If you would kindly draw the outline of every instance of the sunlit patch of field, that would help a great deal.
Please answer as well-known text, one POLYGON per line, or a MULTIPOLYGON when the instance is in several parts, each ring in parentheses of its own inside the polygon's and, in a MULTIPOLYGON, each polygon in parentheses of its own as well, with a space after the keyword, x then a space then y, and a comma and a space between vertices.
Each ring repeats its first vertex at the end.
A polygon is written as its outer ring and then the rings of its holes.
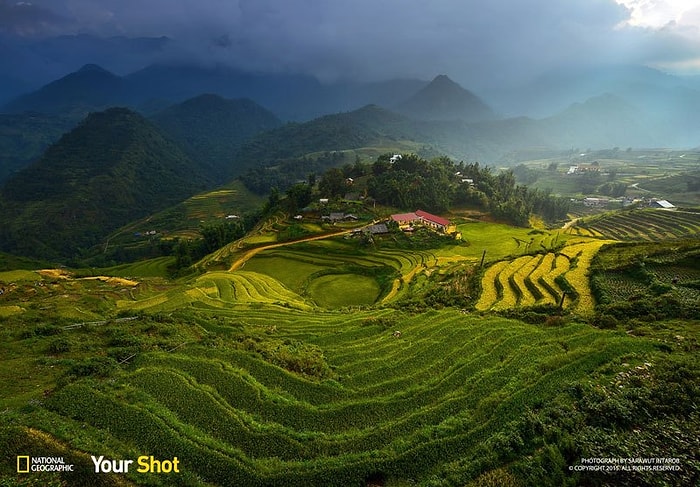
POLYGON ((230 306, 258 304, 282 304, 298 308, 307 309, 312 308, 303 298, 273 278, 259 273, 248 271, 238 271, 234 273, 222 271, 207 273, 197 278, 185 287, 177 287, 130 300, 121 300, 116 303, 119 309, 162 311, 174 310, 186 306, 204 305, 206 307, 220 308, 230 306))
POLYGON ((311 275, 326 268, 326 267, 312 261, 307 261, 296 258, 283 252, 275 252, 271 251, 257 256, 245 263, 245 270, 264 274, 277 279, 286 286, 293 290, 300 292, 304 289, 304 285, 311 275))
POLYGON ((0 272, 0 282, 9 283, 23 281, 37 281, 41 279, 41 275, 37 272, 24 270, 14 270, 12 271, 6 271, 0 272))
POLYGON ((332 274, 319 277, 311 282, 308 292, 311 298, 321 306, 328 308, 337 308, 346 306, 367 305, 373 304, 379 296, 380 290, 378 283, 372 278, 354 274, 332 274))
POLYGON ((25 311, 24 308, 21 307, 17 305, 10 305, 6 306, 0 306, 0 317, 7 317, 12 315, 19 314, 25 311))
POLYGON ((557 281, 558 276, 562 278, 575 290, 576 297, 567 296, 563 306, 582 315, 589 315, 593 313, 595 303, 591 293, 589 282, 589 270, 592 258, 603 245, 615 242, 609 240, 587 239, 580 241, 573 239, 558 253, 549 253, 542 255, 524 256, 511 260, 505 260, 488 267, 482 279, 482 294, 476 305, 476 310, 503 309, 531 306, 544 303, 558 304, 564 291, 557 281))
POLYGON ((463 239, 467 242, 469 246, 457 247, 453 250, 455 254, 474 259, 480 259, 484 251, 486 251, 486 261, 495 261, 510 257, 546 250, 550 250, 554 247, 565 242, 570 238, 569 234, 555 230, 546 231, 518 228, 503 224, 480 222, 462 224, 458 226, 458 231, 462 232, 463 239))

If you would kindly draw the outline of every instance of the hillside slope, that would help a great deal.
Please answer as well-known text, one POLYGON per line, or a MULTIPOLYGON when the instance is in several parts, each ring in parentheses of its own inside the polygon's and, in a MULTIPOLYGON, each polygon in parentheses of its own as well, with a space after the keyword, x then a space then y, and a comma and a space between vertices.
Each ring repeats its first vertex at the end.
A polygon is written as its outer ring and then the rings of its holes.
POLYGON ((460 120, 470 122, 490 120, 494 119, 495 115, 491 108, 477 96, 453 81, 447 75, 438 75, 433 81, 396 107, 399 112, 420 120, 460 120))
POLYGON ((35 159, 51 144, 55 142, 67 131, 74 127, 75 123, 67 118, 49 115, 44 115, 36 113, 25 113, 23 114, 0 114, 0 185, 15 172, 29 165, 35 159))
POLYGON ((0 193, 4 208, 1 218, 4 230, 0 243, 4 249, 32 256, 69 257, 94 244, 111 231, 128 222, 169 206, 206 187, 208 182, 201 169, 146 119, 128 109, 114 108, 106 111, 92 114, 77 127, 51 146, 38 161, 9 179, 0 193))
POLYGON ((58 114, 81 118, 89 112, 104 109, 111 106, 128 104, 134 99, 129 84, 122 78, 94 64, 88 64, 78 70, 48 84, 39 89, 16 98, 3 107, 4 111, 10 113, 20 113, 28 111, 33 111, 49 114, 58 114))
POLYGON ((282 123, 274 114, 249 99, 228 100, 214 94, 204 94, 172 106, 150 117, 155 123, 183 145, 191 158, 201 163, 216 181, 222 183, 227 181, 237 173, 236 168, 232 164, 233 155, 243 143, 259 133, 279 127, 282 123))

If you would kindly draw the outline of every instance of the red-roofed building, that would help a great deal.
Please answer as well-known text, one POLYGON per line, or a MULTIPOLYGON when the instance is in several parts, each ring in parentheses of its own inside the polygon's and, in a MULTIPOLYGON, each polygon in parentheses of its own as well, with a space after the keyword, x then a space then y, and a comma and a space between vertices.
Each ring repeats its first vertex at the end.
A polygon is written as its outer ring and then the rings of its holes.
POLYGON ((432 227, 441 231, 446 232, 450 225, 450 221, 446 219, 429 213, 422 210, 418 210, 414 213, 421 219, 421 222, 425 225, 432 227))
POLYGON ((454 229, 449 220, 429 213, 422 210, 417 210, 416 212, 397 214, 392 215, 391 219, 398 224, 400 228, 404 229, 416 224, 421 224, 432 228, 435 230, 447 233, 454 231, 454 229))
POLYGON ((408 227, 421 220, 419 216, 415 212, 406 213, 398 214, 391 215, 391 219, 398 224, 400 228, 408 227))

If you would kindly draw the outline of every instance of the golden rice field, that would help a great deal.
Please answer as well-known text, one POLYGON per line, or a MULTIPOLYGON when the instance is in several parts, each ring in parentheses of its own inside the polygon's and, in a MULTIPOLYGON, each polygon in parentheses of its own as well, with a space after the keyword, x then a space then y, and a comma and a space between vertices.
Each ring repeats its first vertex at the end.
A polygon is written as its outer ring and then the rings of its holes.
POLYGON ((486 270, 482 279, 482 293, 475 307, 480 311, 509 309, 516 307, 526 307, 543 304, 558 304, 566 290, 560 282, 564 279, 575 291, 575 297, 567 295, 563 303, 563 307, 582 315, 592 315, 595 303, 591 293, 588 276, 591 261, 602 245, 614 242, 610 240, 591 240, 580 242, 576 239, 572 244, 565 247, 559 252, 551 252, 496 262, 486 270))

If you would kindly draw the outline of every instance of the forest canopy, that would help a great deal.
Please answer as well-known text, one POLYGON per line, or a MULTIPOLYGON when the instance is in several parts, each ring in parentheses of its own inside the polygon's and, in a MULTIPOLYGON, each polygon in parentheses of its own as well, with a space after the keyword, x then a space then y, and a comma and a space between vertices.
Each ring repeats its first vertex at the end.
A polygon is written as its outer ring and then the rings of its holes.
MULTIPOLYGON (((528 226, 530 217, 535 214, 550 222, 565 219, 569 208, 569 200, 552 196, 547 192, 517 184, 512 170, 495 173, 487 166, 483 166, 478 163, 455 162, 445 156, 429 160, 414 154, 405 154, 395 158, 388 154, 383 154, 374 163, 364 163, 357 160, 352 164, 328 168, 318 180, 318 195, 324 198, 343 198, 349 189, 346 180, 362 178, 367 195, 380 204, 407 210, 424 209, 438 214, 456 207, 474 207, 491 213, 498 219, 520 226, 528 226)), ((269 189, 259 180, 253 181, 250 173, 242 179, 246 185, 251 185, 253 190, 269 189)), ((310 183, 316 181, 315 173, 312 178, 307 176, 310 183)), ((258 170, 258 174, 266 172, 263 168, 258 170)), ((280 190, 289 189, 281 186, 280 190)))

